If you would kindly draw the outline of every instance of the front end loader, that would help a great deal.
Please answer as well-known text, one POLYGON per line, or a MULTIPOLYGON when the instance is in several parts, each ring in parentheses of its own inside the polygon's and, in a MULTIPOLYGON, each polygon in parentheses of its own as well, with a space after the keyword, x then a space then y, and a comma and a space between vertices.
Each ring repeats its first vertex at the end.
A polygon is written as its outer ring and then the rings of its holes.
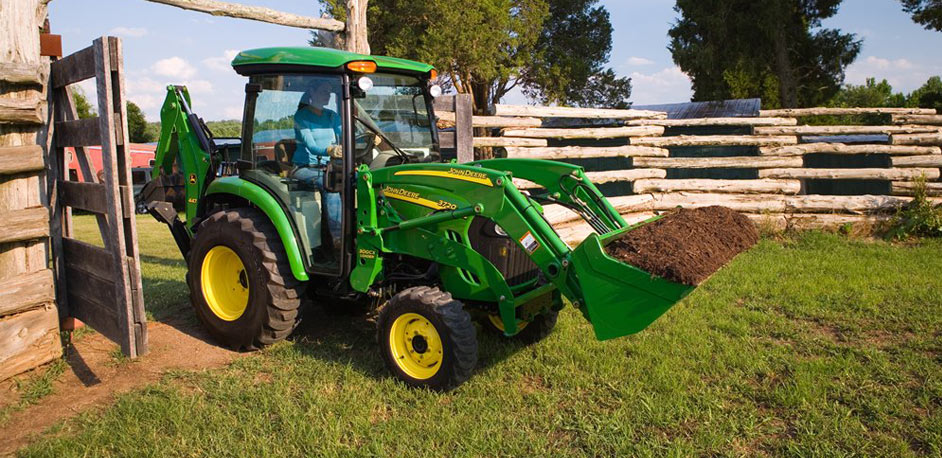
POLYGON ((368 303, 378 312, 378 341, 389 370, 409 385, 449 390, 469 378, 478 357, 475 321, 501 335, 533 342, 551 332, 565 298, 585 316, 601 341, 642 331, 693 288, 660 278, 606 255, 605 245, 635 227, 627 224, 578 166, 559 162, 522 159, 492 159, 463 164, 442 161, 432 100, 441 90, 434 85, 435 70, 425 63, 318 48, 269 48, 244 51, 232 61, 236 72, 247 77, 241 151, 235 158, 216 151, 211 132, 192 111, 186 87, 169 86, 162 113, 153 184, 174 173, 182 175, 186 193, 185 222, 167 202, 148 202, 149 213, 168 225, 189 266, 188 283, 196 314, 215 339, 235 349, 254 349, 283 339, 295 328, 301 303, 341 304, 368 303), (582 216, 595 232, 573 249, 565 243, 543 215, 543 205, 562 205, 582 216), (513 184, 514 177, 539 184, 540 191, 523 192, 513 184))

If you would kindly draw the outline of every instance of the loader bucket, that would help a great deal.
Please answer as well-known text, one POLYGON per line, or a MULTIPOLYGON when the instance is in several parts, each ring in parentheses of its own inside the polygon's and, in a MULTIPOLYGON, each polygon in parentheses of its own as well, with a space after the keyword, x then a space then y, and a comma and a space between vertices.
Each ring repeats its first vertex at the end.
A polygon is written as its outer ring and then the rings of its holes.
POLYGON ((606 244, 639 226, 635 225, 603 236, 593 233, 573 251, 571 266, 583 295, 579 306, 593 326, 597 339, 606 340, 639 332, 648 326, 677 302, 691 292, 695 287, 669 281, 612 258, 603 250, 606 244))

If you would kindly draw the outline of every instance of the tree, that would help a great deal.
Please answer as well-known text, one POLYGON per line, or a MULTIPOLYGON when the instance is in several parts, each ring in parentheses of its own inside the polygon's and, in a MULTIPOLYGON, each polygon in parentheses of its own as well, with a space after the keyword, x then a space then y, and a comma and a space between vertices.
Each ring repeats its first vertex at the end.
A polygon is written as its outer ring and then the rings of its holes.
MULTIPOLYGON (((480 113, 518 86, 530 97, 542 102, 580 105, 625 103, 630 93, 630 80, 601 70, 611 51, 611 26, 608 14, 603 7, 596 7, 597 0, 487 0, 471 2, 455 0, 429 0, 418 2, 403 0, 372 0, 369 7, 370 45, 373 53, 408 58, 431 63, 441 72, 443 78, 459 92, 472 94, 476 110, 480 113)), ((327 13, 338 19, 344 18, 343 0, 319 0, 327 13)), ((311 42, 315 45, 329 45, 337 42, 323 33, 314 33, 311 42)))
POLYGON ((875 78, 867 78, 865 85, 847 85, 841 89, 828 105, 836 107, 902 107, 906 105, 906 96, 901 93, 894 93, 891 85, 885 79, 877 83, 875 78))
POLYGON ((900 0, 903 6, 904 11, 911 14, 913 21, 923 26, 928 30, 942 31, 942 1, 938 0, 900 0))
POLYGON ((937 110, 937 112, 942 113, 942 77, 937 76, 933 76, 921 87, 912 92, 908 98, 908 105, 912 107, 927 108, 932 108, 937 110))
POLYGON ((734 97, 763 97, 765 107, 791 107, 819 105, 832 98, 839 90, 844 79, 844 69, 855 60, 860 51, 861 43, 853 34, 845 34, 833 29, 820 29, 821 21, 836 14, 842 0, 771 0, 760 2, 749 0, 678 0, 675 8, 681 15, 670 31, 671 42, 669 46, 674 60, 693 80, 694 100, 713 100, 734 97))
POLYGON ((73 85, 69 87, 73 98, 78 117, 82 119, 90 118, 96 116, 96 112, 88 101, 81 87, 73 85))
POLYGON ((128 101, 126 110, 127 112, 127 122, 130 141, 136 143, 147 143, 155 140, 148 128, 146 119, 142 111, 137 105, 132 102, 128 101))

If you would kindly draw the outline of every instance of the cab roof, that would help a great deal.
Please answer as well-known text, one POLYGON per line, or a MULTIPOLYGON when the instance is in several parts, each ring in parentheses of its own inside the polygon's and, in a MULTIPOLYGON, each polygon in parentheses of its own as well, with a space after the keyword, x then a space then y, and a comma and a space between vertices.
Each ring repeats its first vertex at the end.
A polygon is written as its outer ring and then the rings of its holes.
POLYGON ((368 55, 334 49, 318 47, 271 47, 246 50, 239 53, 233 60, 231 64, 238 71, 240 67, 254 65, 266 66, 275 65, 295 65, 326 68, 338 68, 354 61, 368 61, 375 62, 380 70, 403 71, 407 72, 426 73, 434 69, 432 65, 414 61, 392 57, 368 55))

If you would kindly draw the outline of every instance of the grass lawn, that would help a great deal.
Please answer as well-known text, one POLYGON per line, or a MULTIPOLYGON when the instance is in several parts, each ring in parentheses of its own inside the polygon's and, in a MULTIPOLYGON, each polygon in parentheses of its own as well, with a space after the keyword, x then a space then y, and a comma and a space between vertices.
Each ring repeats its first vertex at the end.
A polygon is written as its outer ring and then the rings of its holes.
MULTIPOLYGON (((388 376, 378 355, 372 324, 362 317, 329 317, 314 308, 299 332, 289 341, 236 361, 228 368, 202 373, 171 373, 159 383, 120 397, 112 407, 86 413, 62 426, 20 453, 39 456, 116 455, 306 456, 315 455, 446 456, 614 456, 715 454, 724 455, 941 455, 942 446, 942 241, 903 245, 850 239, 830 234, 808 233, 778 240, 769 238, 736 260, 641 334, 606 342, 595 341, 589 324, 572 308, 565 309, 555 332, 543 342, 526 348, 482 333, 480 366, 470 381, 454 392, 444 394, 408 389, 388 376)), ((166 229, 143 217, 139 221, 146 304, 154 320, 173 314, 193 315, 188 309, 183 264, 166 229)), ((93 221, 80 219, 81 231, 93 230, 93 221)))

